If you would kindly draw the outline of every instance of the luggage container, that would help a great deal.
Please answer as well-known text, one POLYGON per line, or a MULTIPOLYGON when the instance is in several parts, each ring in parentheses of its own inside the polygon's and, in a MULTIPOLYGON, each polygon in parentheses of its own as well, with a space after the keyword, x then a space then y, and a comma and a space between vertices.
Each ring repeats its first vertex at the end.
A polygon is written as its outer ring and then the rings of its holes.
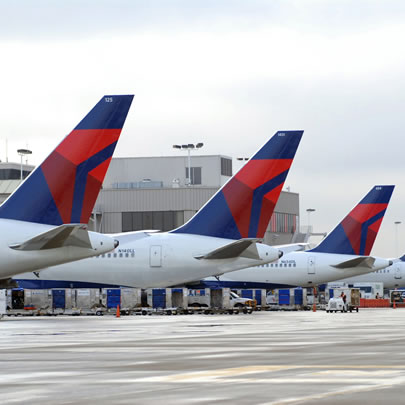
POLYGON ((51 291, 52 309, 53 314, 63 314, 72 307, 71 302, 71 289, 52 289, 51 291))
POLYGON ((199 308, 209 308, 211 304, 211 291, 208 287, 204 289, 189 289, 188 292, 188 307, 199 308))
POLYGON ((393 307, 395 302, 395 307, 400 307, 398 308, 405 307, 405 291, 403 290, 390 290, 389 293, 391 305, 393 307))
POLYGON ((278 304, 281 305, 285 305, 289 306, 290 304, 290 289, 279 289, 278 292, 278 299, 279 297, 278 304))
MULTIPOLYGON (((215 289, 211 289, 211 293, 210 306, 213 309, 229 309, 232 307, 231 303, 231 292, 229 288, 213 288, 215 289)), ((237 296, 235 293, 232 293, 236 295, 237 296)))
POLYGON ((15 289, 7 290, 7 306, 8 314, 13 315, 35 315, 52 313, 51 291, 46 289, 26 289, 19 288, 15 289))
POLYGON ((72 302, 71 315, 77 315, 81 314, 86 315, 103 315, 106 311, 106 306, 104 302, 103 304, 102 296, 99 289, 85 289, 82 288, 78 289, 72 289, 72 302))
POLYGON ((141 307, 141 295, 142 293, 141 289, 137 288, 121 288, 121 314, 129 315, 131 313, 137 308, 141 307))
POLYGON ((105 289, 106 295, 106 304, 107 310, 112 310, 110 309, 116 310, 119 305, 121 308, 121 289, 117 288, 113 288, 115 289, 105 289))
POLYGON ((147 301, 149 306, 153 308, 158 308, 162 309, 166 308, 166 289, 148 289, 147 292, 148 296, 148 300, 147 301))
POLYGON ((294 305, 301 307, 303 306, 303 289, 301 288, 297 288, 295 289, 294 290, 294 305))
POLYGON ((171 297, 172 301, 171 306, 175 308, 184 309, 188 307, 188 289, 186 288, 175 288, 171 289, 171 297))

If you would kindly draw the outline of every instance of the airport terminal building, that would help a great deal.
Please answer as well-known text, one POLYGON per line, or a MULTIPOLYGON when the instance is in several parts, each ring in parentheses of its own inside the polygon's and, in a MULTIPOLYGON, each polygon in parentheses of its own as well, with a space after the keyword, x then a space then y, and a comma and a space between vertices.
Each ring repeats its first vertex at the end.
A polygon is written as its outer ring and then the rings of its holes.
MULTIPOLYGON (((220 155, 195 155, 191 157, 190 176, 187 156, 113 158, 105 178, 102 189, 96 202, 89 228, 105 233, 117 233, 149 229, 167 231, 175 228, 188 221, 233 174, 233 162, 231 157, 220 155)), ((265 236, 265 242, 269 244, 282 244, 301 241, 299 233, 299 194, 283 191, 276 206, 265 236)), ((19 185, 20 165, 11 163, 0 163, 0 202, 4 201, 11 192, 19 185)), ((23 165, 24 177, 34 166, 23 165)))
MULTIPOLYGON (((105 233, 115 233, 147 229, 156 229, 167 231, 176 228, 190 219, 205 203, 233 175, 232 158, 221 155, 201 155, 192 157, 191 161, 190 180, 188 173, 188 162, 186 156, 128 158, 113 158, 95 206, 93 228, 105 233)), ((290 192, 282 192, 274 213, 267 230, 265 240, 269 244, 281 244, 288 243, 298 236, 299 224, 299 194, 290 192)))

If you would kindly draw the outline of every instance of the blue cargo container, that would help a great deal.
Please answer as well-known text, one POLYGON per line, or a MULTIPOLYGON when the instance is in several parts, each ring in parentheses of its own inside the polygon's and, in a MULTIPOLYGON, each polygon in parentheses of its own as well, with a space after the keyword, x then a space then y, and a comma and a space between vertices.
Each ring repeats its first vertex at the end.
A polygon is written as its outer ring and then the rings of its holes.
POLYGON ((153 289, 152 292, 152 302, 153 308, 166 308, 166 290, 164 289, 153 289))
POLYGON ((288 289, 280 289, 279 292, 279 305, 290 305, 290 290, 288 289))
POLYGON ((121 290, 119 289, 107 289, 107 308, 117 308, 117 306, 121 304, 121 290))
POLYGON ((294 291, 294 304, 297 305, 303 305, 303 292, 302 288, 296 288, 294 291))
POLYGON ((65 294, 65 290, 52 290, 52 305, 53 309, 62 308, 60 309, 65 309, 66 303, 65 294))

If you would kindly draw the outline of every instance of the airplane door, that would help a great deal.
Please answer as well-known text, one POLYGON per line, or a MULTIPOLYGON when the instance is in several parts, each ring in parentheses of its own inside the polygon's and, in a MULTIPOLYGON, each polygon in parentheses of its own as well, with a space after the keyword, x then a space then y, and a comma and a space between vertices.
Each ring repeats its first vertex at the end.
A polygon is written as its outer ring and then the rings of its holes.
POLYGON ((397 279, 401 279, 402 277, 401 270, 401 266, 397 265, 395 268, 395 273, 394 278, 397 279))
POLYGON ((153 245, 151 246, 150 247, 150 267, 161 267, 162 265, 162 246, 157 245, 153 245))
POLYGON ((315 258, 314 256, 310 256, 308 259, 308 264, 307 268, 308 274, 315 274, 315 258))

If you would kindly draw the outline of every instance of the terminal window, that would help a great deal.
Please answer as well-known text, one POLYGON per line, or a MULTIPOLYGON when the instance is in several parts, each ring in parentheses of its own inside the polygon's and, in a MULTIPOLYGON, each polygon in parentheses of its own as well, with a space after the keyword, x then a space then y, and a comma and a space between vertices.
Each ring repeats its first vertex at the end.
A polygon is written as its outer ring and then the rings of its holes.
MULTIPOLYGON (((9 168, 7 169, 0 169, 0 180, 8 180, 19 179, 21 178, 21 174, 20 170, 9 168)), ((25 179, 30 173, 30 171, 23 170, 23 179, 25 179)))
POLYGON ((154 230, 169 231, 178 227, 184 223, 184 211, 149 211, 147 212, 122 212, 122 232, 142 230, 154 230))
MULTIPOLYGON (((191 167, 191 184, 194 185, 201 185, 202 183, 202 168, 200 167, 191 167)), ((190 168, 186 167, 186 179, 189 179, 188 170, 190 168)))
POLYGON ((298 221, 297 220, 297 216, 293 214, 288 214, 284 213, 274 212, 271 218, 269 226, 269 231, 277 233, 295 233, 297 226, 298 221))
POLYGON ((226 176, 232 176, 232 160, 230 159, 225 158, 221 158, 221 175, 226 176))

